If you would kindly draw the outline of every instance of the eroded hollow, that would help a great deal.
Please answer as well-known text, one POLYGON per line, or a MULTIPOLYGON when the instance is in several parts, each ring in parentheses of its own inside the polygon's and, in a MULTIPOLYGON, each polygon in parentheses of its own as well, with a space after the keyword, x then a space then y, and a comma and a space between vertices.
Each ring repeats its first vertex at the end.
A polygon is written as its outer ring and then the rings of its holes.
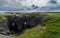
POLYGON ((35 16, 29 15, 25 15, 23 16, 8 16, 6 17, 7 23, 8 28, 11 34, 14 33, 21 34, 24 30, 37 26, 39 23, 41 26, 45 26, 45 25, 47 21, 48 20, 44 17, 46 16, 44 16, 40 18, 39 18, 35 16))

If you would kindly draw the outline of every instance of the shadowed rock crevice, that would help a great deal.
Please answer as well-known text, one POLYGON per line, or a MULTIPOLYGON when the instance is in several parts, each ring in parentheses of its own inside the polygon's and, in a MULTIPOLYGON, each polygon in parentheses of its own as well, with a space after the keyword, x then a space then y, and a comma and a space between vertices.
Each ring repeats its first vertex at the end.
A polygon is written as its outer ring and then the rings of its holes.
POLYGON ((45 25, 47 21, 47 20, 46 16, 43 16, 39 18, 35 15, 35 16, 31 15, 27 15, 19 16, 21 15, 17 16, 19 15, 15 16, 6 16, 6 19, 5 19, 7 23, 6 22, 9 32, 10 33, 6 32, 9 34, 9 33, 12 34, 20 34, 25 33, 23 32, 27 29, 29 29, 38 25, 39 23, 41 26, 45 26, 45 25))

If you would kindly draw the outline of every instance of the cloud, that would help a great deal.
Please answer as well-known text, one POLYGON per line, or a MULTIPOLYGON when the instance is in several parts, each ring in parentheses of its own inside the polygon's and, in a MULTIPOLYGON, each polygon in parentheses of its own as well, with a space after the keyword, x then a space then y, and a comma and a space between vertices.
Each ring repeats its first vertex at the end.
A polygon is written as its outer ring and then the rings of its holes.
POLYGON ((34 12, 41 11, 53 11, 51 10, 55 11, 53 10, 57 11, 55 10, 60 10, 60 0, 55 0, 57 1, 52 0, 54 1, 50 0, 0 0, 0 11, 36 11, 34 12))

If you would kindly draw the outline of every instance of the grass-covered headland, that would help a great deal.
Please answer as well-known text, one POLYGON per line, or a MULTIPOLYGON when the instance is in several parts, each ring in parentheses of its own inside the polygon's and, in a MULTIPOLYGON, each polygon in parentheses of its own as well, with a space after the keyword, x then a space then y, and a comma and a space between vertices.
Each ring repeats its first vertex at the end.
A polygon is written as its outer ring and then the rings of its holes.
MULTIPOLYGON (((60 38, 60 13, 48 13, 48 17, 49 19, 45 27, 40 25, 37 26, 30 29, 28 29, 22 34, 18 36, 17 35, 14 37, 19 38, 60 38)), ((7 16, 5 15, 0 15, 0 20, 2 17, 3 16, 7 16)), ((40 16, 39 15, 39 17, 40 17, 40 16)))

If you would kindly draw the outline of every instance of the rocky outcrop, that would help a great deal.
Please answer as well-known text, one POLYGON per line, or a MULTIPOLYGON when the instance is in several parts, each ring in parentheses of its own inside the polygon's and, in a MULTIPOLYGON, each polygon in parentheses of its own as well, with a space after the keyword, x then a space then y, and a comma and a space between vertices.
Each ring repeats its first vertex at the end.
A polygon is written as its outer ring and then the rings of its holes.
POLYGON ((4 22, 2 23, 4 23, 3 27, 4 25, 3 29, 4 27, 4 32, 9 34, 8 32, 12 33, 10 34, 15 33, 19 33, 18 34, 22 32, 26 29, 28 29, 38 25, 39 23, 41 26, 45 26, 45 25, 47 21, 47 17, 45 16, 43 16, 39 18, 36 16, 40 16, 38 15, 32 15, 28 14, 26 15, 21 15, 23 16, 18 15, 14 16, 8 16, 4 17, 7 18, 3 20, 4 22))

